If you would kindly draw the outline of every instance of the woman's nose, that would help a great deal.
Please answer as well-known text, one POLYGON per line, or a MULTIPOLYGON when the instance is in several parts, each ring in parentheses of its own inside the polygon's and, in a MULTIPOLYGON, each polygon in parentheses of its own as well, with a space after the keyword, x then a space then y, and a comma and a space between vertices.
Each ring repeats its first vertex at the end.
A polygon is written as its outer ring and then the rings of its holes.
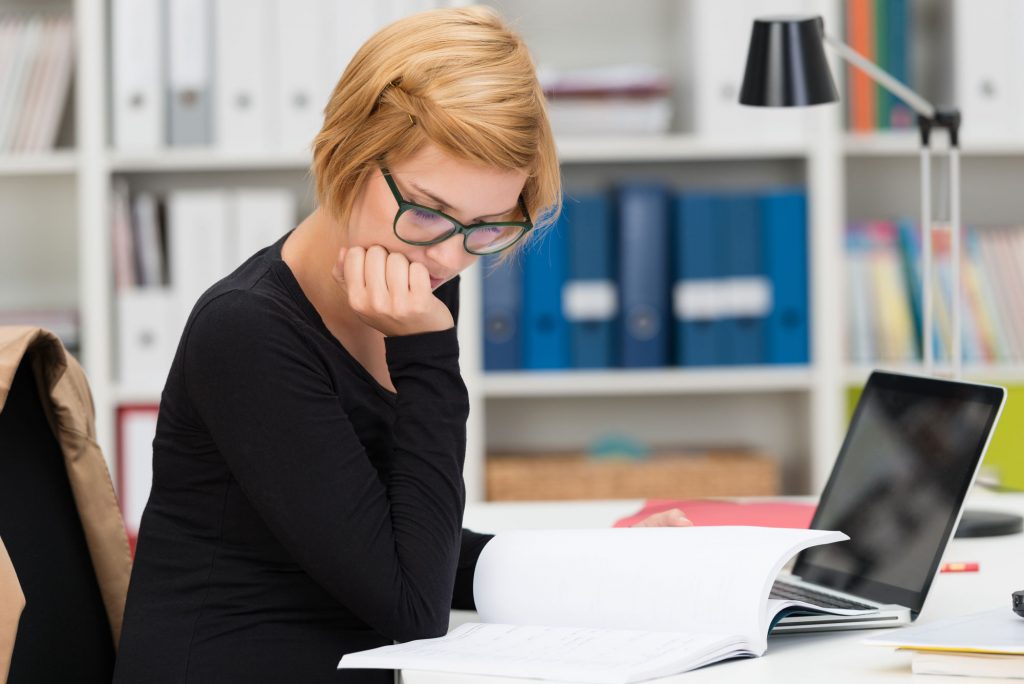
POLYGON ((425 253, 428 258, 441 266, 451 275, 459 272, 475 261, 476 257, 465 251, 463 244, 463 236, 457 234, 442 242, 427 247, 425 253))

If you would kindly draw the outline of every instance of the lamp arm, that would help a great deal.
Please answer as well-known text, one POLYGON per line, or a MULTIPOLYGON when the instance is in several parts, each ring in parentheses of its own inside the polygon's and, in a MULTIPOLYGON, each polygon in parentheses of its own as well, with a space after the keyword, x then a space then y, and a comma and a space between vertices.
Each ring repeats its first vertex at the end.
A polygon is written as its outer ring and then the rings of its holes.
POLYGON ((874 80, 891 93, 902 100, 919 114, 927 119, 932 120, 936 118, 936 108, 921 96, 906 86, 880 67, 841 41, 823 32, 822 36, 824 41, 844 59, 865 72, 874 80))

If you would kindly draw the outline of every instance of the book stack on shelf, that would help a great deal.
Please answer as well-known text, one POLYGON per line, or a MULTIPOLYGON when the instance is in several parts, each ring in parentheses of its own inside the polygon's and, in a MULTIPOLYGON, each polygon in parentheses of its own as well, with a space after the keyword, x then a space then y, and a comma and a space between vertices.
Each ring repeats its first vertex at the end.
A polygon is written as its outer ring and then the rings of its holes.
POLYGON ((62 117, 69 96, 73 62, 73 28, 70 16, 60 14, 44 15, 0 15, 0 154, 11 153, 21 154, 45 152, 56 147, 62 117))
POLYGON ((518 258, 491 258, 484 280, 484 368, 492 370, 788 364, 808 364, 807 222, 806 193, 802 188, 770 188, 750 192, 695 190, 676 192, 656 183, 624 183, 611 192, 569 192, 561 219, 518 258))
MULTIPOLYGON (((911 88, 917 90, 913 76, 914 72, 910 0, 849 0, 846 5, 845 42, 856 51, 911 88)), ((860 133, 882 130, 907 128, 915 125, 916 119, 912 110, 856 67, 847 66, 846 115, 849 130, 860 133)))
POLYGON ((210 146, 240 154, 254 150, 299 153, 306 149, 322 123, 323 107, 345 65, 359 46, 379 28, 403 15, 436 6, 428 0, 342 3, 326 0, 165 0, 136 0, 113 0, 111 32, 113 69, 112 109, 114 146, 121 151, 150 151, 169 146, 210 146))
POLYGON ((538 69, 538 76, 548 102, 548 113, 554 134, 562 136, 621 134, 655 135, 668 133, 673 115, 670 81, 666 73, 654 66, 641 64, 624 64, 607 67, 594 67, 560 72, 553 69, 538 69))
MULTIPOLYGON (((915 361, 920 359, 922 318, 920 230, 912 221, 875 221, 852 224, 847 231, 847 275, 848 281, 850 360, 856 363, 915 361)), ((1020 227, 968 226, 963 232, 961 303, 964 361, 976 364, 1009 364, 1024 361, 1024 319, 1015 303, 1024 298, 1024 289, 1017 275, 1024 269, 1024 231, 1020 227)), ((933 291, 935 299, 933 341, 936 359, 948 358, 951 347, 951 320, 953 285, 949 230, 936 232, 933 237, 935 254, 933 291)))
POLYGON ((256 252, 274 242, 298 221, 295 196, 284 188, 264 188, 173 190, 165 198, 144 190, 131 196, 127 182, 120 178, 114 184, 112 202, 112 238, 118 320, 118 368, 122 391, 155 394, 163 385, 187 316, 202 293, 256 252))

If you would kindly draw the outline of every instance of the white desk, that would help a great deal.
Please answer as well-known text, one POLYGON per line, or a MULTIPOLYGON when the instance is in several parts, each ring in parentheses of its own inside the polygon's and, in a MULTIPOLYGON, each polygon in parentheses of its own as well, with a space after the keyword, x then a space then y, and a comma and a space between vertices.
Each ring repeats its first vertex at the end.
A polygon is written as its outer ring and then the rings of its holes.
MULTIPOLYGON (((971 681, 988 684, 1021 680, 971 679, 961 677, 911 676, 910 654, 862 644, 861 640, 876 630, 865 630, 804 635, 782 635, 769 638, 768 652, 763 657, 725 662, 687 673, 657 680, 657 684, 699 684, 703 682, 783 683, 802 682, 840 684, 882 681, 909 684, 966 684, 971 681)), ((979 573, 938 573, 918 622, 1010 605, 1010 593, 1024 588, 1024 535, 970 540, 952 540, 943 561, 971 561, 980 563, 979 573)), ((466 506, 465 526, 478 531, 495 532, 516 528, 547 528, 608 527, 617 519, 639 510, 641 501, 619 501, 615 502, 480 504, 466 506)), ((537 684, 537 680, 459 675, 420 671, 404 671, 400 680, 405 684, 537 684)), ((1000 495, 978 492, 970 497, 968 507, 1024 512, 1024 494, 1000 495)), ((451 627, 475 619, 475 613, 454 612, 451 627)))

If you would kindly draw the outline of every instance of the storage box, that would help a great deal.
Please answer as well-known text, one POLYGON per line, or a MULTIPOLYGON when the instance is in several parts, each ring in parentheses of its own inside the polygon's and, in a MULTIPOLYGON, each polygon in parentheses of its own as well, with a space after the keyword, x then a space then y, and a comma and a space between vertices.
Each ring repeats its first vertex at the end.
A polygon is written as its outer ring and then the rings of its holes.
POLYGON ((763 452, 740 450, 701 450, 682 452, 661 452, 641 460, 622 458, 595 458, 579 453, 497 454, 488 456, 486 468, 487 499, 493 501, 608 499, 627 498, 690 498, 694 497, 775 495, 779 493, 779 469, 776 460, 763 452))

